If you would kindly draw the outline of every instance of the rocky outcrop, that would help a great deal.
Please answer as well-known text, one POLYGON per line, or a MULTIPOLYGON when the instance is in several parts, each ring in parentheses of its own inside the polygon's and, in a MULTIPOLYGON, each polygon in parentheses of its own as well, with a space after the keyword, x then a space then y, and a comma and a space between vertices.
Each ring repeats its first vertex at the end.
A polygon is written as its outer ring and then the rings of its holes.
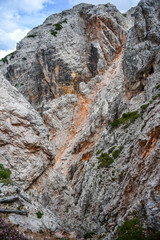
MULTIPOLYGON (((124 59, 124 66, 125 80, 126 92, 129 98, 136 95, 136 94, 144 91, 148 80, 150 76, 154 74, 158 84, 159 75, 159 71, 160 39, 160 20, 159 16, 160 8, 160 3, 158 0, 152 1, 148 1, 144 0, 139 3, 134 13, 135 17, 135 23, 133 28, 129 31, 127 40, 125 44, 124 59)), ((152 89, 152 91, 156 95, 156 88, 152 89)))
MULTIPOLYGON (((93 233, 108 240, 117 239, 116 233, 119 226, 127 219, 138 218, 144 229, 146 235, 160 230, 159 187, 160 115, 159 54, 159 28, 153 22, 159 23, 159 2, 151 0, 142 0, 137 7, 123 15, 110 4, 97 6, 82 4, 60 14, 52 15, 40 26, 32 30, 28 36, 19 43, 16 55, 1 67, 8 79, 15 84, 24 81, 25 85, 17 87, 36 109, 40 107, 40 115, 2 76, 1 87, 3 91, 1 97, 2 113, 1 122, 1 163, 12 170, 12 178, 19 187, 25 189, 23 193, 30 201, 22 204, 24 210, 29 212, 28 217, 24 216, 10 215, 9 219, 24 228, 35 232, 49 230, 54 231, 61 239, 66 236, 82 238, 85 233, 93 233), (37 219, 36 215, 38 211, 43 214, 41 219, 37 219), (131 26, 135 15, 135 23, 126 36, 127 31, 131 26), (26 64, 22 66, 22 57, 26 64), (150 50, 146 47, 150 45, 150 50)), ((6 187, 1 185, 1 196, 17 194, 15 186, 6 187)), ((12 207, 18 207, 17 202, 12 207)))
POLYGON ((12 58, 8 56, 8 60, 1 68, 6 77, 26 98, 35 108, 41 107, 41 103, 43 100, 47 101, 68 93, 78 93, 79 87, 79 83, 82 81, 88 82, 93 77, 97 75, 102 75, 121 51, 125 42, 126 34, 126 30, 128 26, 127 18, 122 15, 113 5, 99 5, 97 6, 85 4, 81 4, 70 10, 64 11, 62 13, 49 16, 41 26, 35 28, 17 45, 17 49, 15 54, 12 58))
POLYGON ((49 134, 47 129, 45 126, 43 121, 37 112, 33 108, 15 88, 6 80, 4 78, 1 73, 0 78, 0 91, 1 93, 0 102, 0 162, 6 167, 12 169, 12 179, 15 183, 19 185, 24 189, 28 188, 32 182, 44 172, 51 162, 54 162, 54 151, 52 146, 49 141, 49 134))

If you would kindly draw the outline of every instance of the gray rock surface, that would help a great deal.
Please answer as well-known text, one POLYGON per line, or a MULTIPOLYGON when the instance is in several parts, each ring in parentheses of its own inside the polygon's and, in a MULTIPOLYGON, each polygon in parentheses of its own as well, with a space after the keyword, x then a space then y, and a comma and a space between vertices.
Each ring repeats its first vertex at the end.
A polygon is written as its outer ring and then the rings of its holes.
POLYGON ((32 182, 49 166, 50 162, 54 162, 54 152, 53 148, 48 139, 49 133, 43 121, 40 116, 33 108, 17 90, 0 74, 0 90, 1 94, 0 99, 0 161, 5 167, 9 167, 12 171, 11 177, 14 182, 19 185, 24 189, 29 187, 32 182))
MULTIPOLYGON (((81 4, 70 10, 48 17, 44 23, 30 32, 33 36, 27 37, 20 42, 15 57, 1 67, 4 73, 13 84, 23 82, 25 85, 18 88, 31 103, 36 108, 40 107, 41 116, 22 96, 10 83, 1 76, 0 88, 2 93, 0 97, 1 141, 0 153, 1 157, 0 162, 12 169, 12 179, 23 189, 27 189, 23 194, 32 201, 23 203, 23 209, 29 211, 29 217, 13 215, 9 217, 12 222, 32 231, 58 231, 57 236, 64 237, 64 232, 76 232, 79 239, 87 232, 95 232, 97 240, 97 235, 104 234, 106 240, 115 239, 118 226, 122 225, 125 220, 137 217, 147 230, 160 231, 160 213, 159 209, 160 197, 159 193, 160 159, 160 89, 159 18, 160 14, 159 1, 155 0, 142 0, 136 8, 128 12, 125 17, 117 11, 115 7, 109 4, 96 6, 85 4, 81 4), (50 30, 55 30, 60 25, 53 25, 61 21, 63 28, 57 32, 56 36, 51 35, 50 30), (126 42, 125 41, 127 29, 131 27, 135 15, 135 25, 129 30, 126 42), (27 57, 26 65, 22 67, 20 59, 27 57), (39 211, 43 213, 42 219, 38 219, 35 214, 39 211), (29 92, 34 89, 32 97, 29 92), (12 68, 12 73, 8 70, 12 68)), ((1 186, 0 196, 3 197, 16 194, 16 186, 1 186)), ((18 207, 17 202, 12 207, 18 207)))
MULTIPOLYGON (((123 67, 124 65, 125 83, 126 91, 129 97, 136 96, 137 92, 141 92, 145 90, 146 82, 150 75, 158 71, 159 73, 160 39, 160 21, 159 17, 160 7, 160 1, 158 0, 152 1, 148 1, 144 0, 139 3, 134 13, 135 17, 135 22, 134 27, 130 29, 125 45, 124 60, 123 67)), ((157 80, 157 84, 159 81, 159 76, 156 76, 157 80)), ((156 94, 156 88, 151 91, 156 94)))
POLYGON ((16 53, 13 58, 8 57, 8 64, 7 62, 0 67, 6 77, 26 98, 35 108, 43 107, 41 105, 42 101, 56 98, 67 93, 77 93, 79 88, 79 83, 82 81, 88 82, 94 76, 103 74, 113 61, 119 52, 120 53, 125 42, 126 34, 126 30, 128 27, 128 23, 127 18, 122 15, 113 5, 109 4, 107 6, 101 5, 96 6, 85 4, 81 4, 69 10, 61 12, 62 13, 49 16, 42 25, 35 28, 31 31, 28 34, 21 42, 17 44, 17 48, 16 53))

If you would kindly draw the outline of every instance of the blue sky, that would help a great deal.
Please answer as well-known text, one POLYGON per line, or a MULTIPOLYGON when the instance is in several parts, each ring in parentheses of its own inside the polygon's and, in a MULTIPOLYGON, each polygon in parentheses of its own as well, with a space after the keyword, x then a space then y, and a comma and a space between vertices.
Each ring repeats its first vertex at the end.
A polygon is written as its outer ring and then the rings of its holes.
POLYGON ((27 32, 31 30, 34 27, 43 23, 43 22, 49 15, 71 8, 75 5, 83 2, 93 4, 105 4, 109 2, 117 6, 118 9, 122 12, 124 12, 131 8, 131 7, 136 6, 139 0, 107 0, 109 1, 103 0, 65 0, 0 0, 0 55, 0 59, 11 52, 15 50, 16 46, 16 43, 26 36, 27 32))

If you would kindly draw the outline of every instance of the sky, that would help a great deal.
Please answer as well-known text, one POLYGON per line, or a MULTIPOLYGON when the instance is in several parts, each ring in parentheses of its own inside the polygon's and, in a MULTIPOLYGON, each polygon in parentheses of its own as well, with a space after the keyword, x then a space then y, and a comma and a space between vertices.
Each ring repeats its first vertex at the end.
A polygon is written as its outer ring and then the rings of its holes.
POLYGON ((23 39, 32 28, 43 23, 43 22, 50 14, 57 13, 70 8, 80 3, 88 3, 96 5, 99 4, 105 4, 108 2, 117 6, 117 7, 121 12, 125 12, 132 7, 136 6, 139 0, 0 0, 0 55, 0 59, 8 54, 12 52, 16 49, 16 43, 23 39))

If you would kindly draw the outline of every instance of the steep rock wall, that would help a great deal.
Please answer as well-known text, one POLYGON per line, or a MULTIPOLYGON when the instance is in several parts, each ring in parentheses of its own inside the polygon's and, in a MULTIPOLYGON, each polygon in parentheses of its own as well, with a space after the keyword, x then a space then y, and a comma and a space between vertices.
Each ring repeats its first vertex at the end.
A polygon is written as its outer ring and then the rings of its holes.
POLYGON ((116 56, 121 51, 125 41, 128 24, 126 18, 112 5, 108 4, 108 6, 100 5, 97 6, 85 4, 81 4, 69 10, 65 11, 59 14, 55 14, 48 17, 41 26, 34 28, 17 46, 16 54, 4 64, 1 68, 6 77, 27 99, 36 109, 40 107, 43 100, 47 101, 68 93, 78 93, 79 89, 79 83, 82 81, 88 82, 94 76, 103 74, 105 71, 111 64, 116 56))
MULTIPOLYGON (((126 92, 129 98, 133 97, 138 93, 145 91, 145 87, 146 87, 149 76, 155 72, 159 72, 159 66, 158 68, 159 63, 160 47, 160 19, 159 15, 160 11, 160 2, 157 0, 153 1, 140 1, 134 13, 135 17, 135 22, 134 27, 130 29, 127 40, 125 44, 124 59, 124 64, 123 62, 125 77, 125 82, 126 92)), ((156 95, 156 87, 151 91, 156 95)), ((159 75, 157 75, 156 78, 159 79, 159 75)))
POLYGON ((54 150, 48 139, 49 137, 49 133, 42 120, 40 116, 18 91, 0 74, 0 91, 1 93, 0 102, 0 162, 6 167, 12 169, 12 180, 24 189, 30 186, 33 181, 42 174, 44 170, 48 167, 51 162, 54 162, 54 150))
MULTIPOLYGON (((123 49, 126 34, 122 26, 127 30, 130 24, 125 23, 131 18, 124 17, 111 5, 103 6, 79 5, 72 9, 50 17, 44 23, 52 28, 55 23, 64 19, 62 24, 67 25, 68 35, 71 31, 71 38, 65 38, 65 43, 69 48, 65 58, 72 67, 78 70, 89 61, 88 72, 78 86, 78 93, 69 90, 63 96, 43 101, 41 108, 42 120, 37 112, 36 115, 42 125, 45 123, 49 136, 48 146, 51 144, 55 150, 55 162, 51 163, 28 187, 25 194, 32 200, 32 204, 25 204, 24 208, 30 212, 29 217, 11 215, 10 220, 24 228, 36 231, 49 229, 56 231, 76 232, 79 237, 83 237, 85 233, 93 231, 98 235, 103 233, 107 239, 116 239, 116 232, 119 226, 127 219, 137 217, 144 226, 152 231, 159 231, 160 227, 159 194, 159 163, 160 141, 159 137, 160 131, 159 66, 158 43, 151 41, 151 53, 152 57, 148 58, 148 54, 144 49, 147 43, 142 37, 136 38, 142 30, 137 17, 141 15, 141 19, 148 18, 155 36, 158 36, 159 28, 155 28, 151 23, 158 19, 159 14, 158 1, 142 0, 135 11, 136 21, 134 27, 130 29, 126 42, 123 49), (80 60, 78 67, 76 61, 72 61, 70 57, 73 53, 74 60, 80 56, 76 52, 72 51, 74 47, 72 35, 72 31, 67 24, 72 22, 73 11, 83 23, 82 27, 87 26, 81 37, 87 39, 88 43, 85 52, 87 59, 85 63, 80 60), (39 208, 43 213, 42 219, 37 221, 34 217, 39 208), (153 71, 148 72, 148 67, 153 56, 154 58, 153 71), (138 72, 146 73, 144 82, 139 76, 138 72), (138 61, 146 63, 145 67, 137 62, 133 62, 135 55, 138 61), (99 45, 104 56, 97 60, 97 56, 101 56, 99 45), (65 17, 71 15, 68 19, 66 24, 65 17), (147 8, 147 13, 141 10, 147 8), (143 84, 143 89, 139 87, 143 84), (135 32, 135 38, 132 37, 135 32), (55 22, 51 23, 55 18, 55 22)), ((49 44, 39 46, 40 51, 33 61, 38 64, 50 84, 50 69, 54 66, 48 66, 57 56, 52 57, 46 61, 50 54, 46 54, 49 44), (41 52, 42 48, 46 50, 41 52)), ((63 68, 55 67, 56 74, 67 74, 63 68)), ((64 27, 56 35, 56 39, 62 39, 64 27)), ((38 31, 49 31, 43 24, 38 31)), ((41 91, 36 90, 42 99, 43 95, 41 91)), ((32 104, 37 107, 39 103, 35 103, 33 98, 32 104)), ((21 45, 25 41, 31 43, 28 39, 23 39, 21 45)), ((61 67, 67 67, 64 63, 60 62, 61 67)), ((5 196, 4 186, 1 193, 5 196)), ((1 68, 6 72, 6 65, 1 68)), ((79 32, 78 24, 75 30, 79 32)), ((46 40, 51 38, 46 34, 46 40)), ((14 63, 12 58, 9 64, 14 63)), ((36 33, 34 28, 31 33, 36 33)), ((64 54, 63 48, 61 47, 62 54, 64 54)), ((35 82, 31 79, 33 86, 35 82)), ((66 236, 61 233, 62 237, 66 236)))

